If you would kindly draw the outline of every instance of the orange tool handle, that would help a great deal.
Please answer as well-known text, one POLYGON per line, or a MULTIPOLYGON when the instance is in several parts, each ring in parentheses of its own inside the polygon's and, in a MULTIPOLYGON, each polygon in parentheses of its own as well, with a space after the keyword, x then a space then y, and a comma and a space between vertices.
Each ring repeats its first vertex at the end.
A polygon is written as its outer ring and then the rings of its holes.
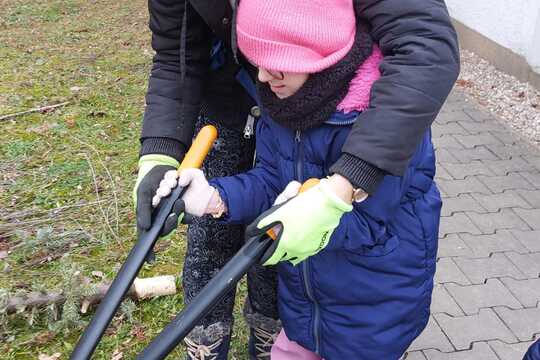
POLYGON ((179 171, 184 169, 191 168, 200 168, 205 158, 211 149, 218 135, 217 130, 213 125, 207 125, 202 128, 197 135, 179 167, 179 171))
MULTIPOLYGON (((315 178, 310 178, 303 183, 299 191, 299 193, 301 193, 308 190, 318 184, 320 180, 315 178)), ((277 236, 277 234, 274 230, 275 227, 274 227, 266 231, 267 235, 274 240, 276 240, 277 236)))

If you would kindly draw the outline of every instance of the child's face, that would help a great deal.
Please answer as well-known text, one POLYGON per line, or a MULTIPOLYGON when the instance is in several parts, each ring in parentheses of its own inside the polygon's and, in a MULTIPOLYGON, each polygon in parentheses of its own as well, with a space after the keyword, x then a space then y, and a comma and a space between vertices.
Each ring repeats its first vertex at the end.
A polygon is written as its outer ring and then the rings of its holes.
POLYGON ((260 67, 258 69, 258 78, 260 82, 267 83, 278 98, 283 99, 294 95, 303 85, 307 80, 310 74, 306 73, 295 73, 270 71, 260 67))

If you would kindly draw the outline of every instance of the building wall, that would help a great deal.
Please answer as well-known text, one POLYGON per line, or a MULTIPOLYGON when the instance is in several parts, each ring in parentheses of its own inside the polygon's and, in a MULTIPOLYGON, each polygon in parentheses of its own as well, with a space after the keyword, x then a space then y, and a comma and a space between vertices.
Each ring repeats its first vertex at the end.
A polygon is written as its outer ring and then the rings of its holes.
POLYGON ((505 48, 524 58, 535 72, 540 73, 540 0, 446 0, 451 16, 459 22, 505 48))

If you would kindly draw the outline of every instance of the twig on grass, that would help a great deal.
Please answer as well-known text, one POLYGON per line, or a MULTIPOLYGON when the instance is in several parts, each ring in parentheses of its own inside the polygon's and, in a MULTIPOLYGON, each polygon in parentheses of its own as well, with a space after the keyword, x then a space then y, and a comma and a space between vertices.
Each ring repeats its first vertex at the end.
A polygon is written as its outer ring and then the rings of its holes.
POLYGON ((106 225, 114 237, 115 239, 119 240, 118 236, 112 227, 110 223, 109 218, 107 213, 104 209, 100 202, 99 188, 96 175, 95 170, 89 157, 88 154, 84 153, 84 156, 89 165, 92 175, 96 197, 99 203, 98 202, 98 207, 103 216, 106 225))
POLYGON ((7 114, 0 116, 0 121, 7 120, 20 116, 36 112, 45 112, 61 107, 68 105, 71 101, 67 101, 61 103, 50 105, 45 106, 31 109, 15 113, 7 114))

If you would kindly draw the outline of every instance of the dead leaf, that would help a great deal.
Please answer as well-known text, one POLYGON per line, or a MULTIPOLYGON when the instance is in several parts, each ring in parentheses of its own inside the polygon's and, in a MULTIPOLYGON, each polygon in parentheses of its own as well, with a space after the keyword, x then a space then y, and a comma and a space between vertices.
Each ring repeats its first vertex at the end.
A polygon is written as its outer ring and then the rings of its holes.
POLYGON ((145 332, 145 328, 144 327, 139 325, 134 325, 136 326, 132 329, 131 334, 134 337, 139 341, 141 341, 141 342, 146 340, 145 332))
POLYGON ((113 352, 111 359, 112 360, 121 360, 123 357, 123 352, 117 349, 113 352))
POLYGON ((66 125, 70 128, 73 128, 76 124, 75 119, 71 117, 69 117, 65 119, 65 121, 66 125))
POLYGON ((460 79, 456 81, 456 83, 457 85, 463 87, 472 87, 473 83, 472 81, 468 80, 466 80, 460 79))
POLYGON ((53 355, 39 354, 38 360, 58 360, 60 358, 61 354, 62 353, 54 353, 53 355))
POLYGON ((92 117, 103 117, 107 115, 106 112, 102 111, 91 111, 88 115, 92 117))
POLYGON ((167 240, 168 241, 161 241, 156 244, 154 248, 154 251, 157 253, 163 252, 169 248, 171 244, 171 241, 167 240))

